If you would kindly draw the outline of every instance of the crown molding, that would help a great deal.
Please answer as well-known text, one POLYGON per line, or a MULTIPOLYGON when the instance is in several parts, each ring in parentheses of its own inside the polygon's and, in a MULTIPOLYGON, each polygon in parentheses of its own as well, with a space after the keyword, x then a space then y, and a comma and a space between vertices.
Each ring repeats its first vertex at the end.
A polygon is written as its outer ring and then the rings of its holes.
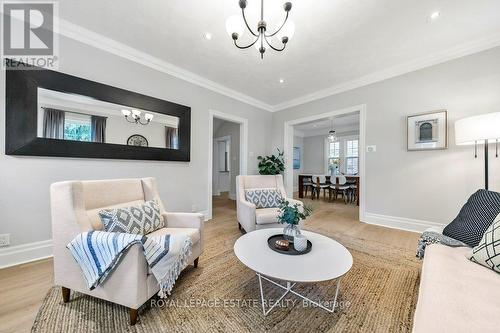
POLYGON ((131 47, 112 39, 67 21, 63 19, 59 18, 59 34, 77 41, 145 66, 183 80, 215 92, 267 111, 273 111, 273 107, 269 104, 239 92, 170 63, 162 60, 144 52, 131 47))
POLYGON ((368 85, 452 60, 500 46, 500 33, 495 34, 472 42, 468 42, 412 61, 370 74, 366 76, 295 98, 278 104, 272 105, 265 102, 232 89, 165 61, 80 26, 59 18, 59 33, 64 36, 88 45, 172 76, 261 109, 271 112, 283 111, 292 107, 307 103, 368 85))
POLYGON ((274 105, 272 111, 276 112, 341 93, 368 85, 395 77, 432 66, 500 46, 500 33, 492 35, 472 42, 468 42, 449 49, 426 56, 415 60, 364 76, 360 78, 337 85, 309 94, 281 103, 274 105))

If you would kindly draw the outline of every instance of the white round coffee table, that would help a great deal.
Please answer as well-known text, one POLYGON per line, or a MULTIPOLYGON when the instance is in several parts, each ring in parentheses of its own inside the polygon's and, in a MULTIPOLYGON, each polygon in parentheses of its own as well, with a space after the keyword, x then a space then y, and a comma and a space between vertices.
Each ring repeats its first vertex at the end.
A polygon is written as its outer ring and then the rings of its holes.
POLYGON ((267 241, 269 237, 283 232, 283 228, 271 228, 253 231, 242 236, 235 242, 234 251, 239 260, 246 266, 256 272, 259 282, 263 314, 267 315, 287 294, 291 293, 329 312, 334 312, 340 284, 340 278, 351 269, 353 261, 351 253, 343 245, 328 237, 312 232, 304 230, 300 231, 312 242, 312 248, 310 252, 302 255, 287 255, 276 252, 269 248, 267 241), (292 289, 296 283, 312 283, 325 281, 337 279, 337 285, 332 307, 327 307, 304 296, 292 289), (285 292, 271 307, 266 310, 262 282, 262 278, 285 290, 285 292), (270 279, 275 279, 287 282, 285 286, 270 279))

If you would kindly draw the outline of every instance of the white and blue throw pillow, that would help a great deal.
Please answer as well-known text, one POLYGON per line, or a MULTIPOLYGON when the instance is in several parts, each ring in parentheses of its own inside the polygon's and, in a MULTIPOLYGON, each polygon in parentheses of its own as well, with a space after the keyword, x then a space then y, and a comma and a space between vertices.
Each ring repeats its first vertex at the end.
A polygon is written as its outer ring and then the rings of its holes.
POLYGON ((136 206, 100 210, 99 215, 104 226, 105 231, 112 232, 138 234, 145 235, 163 227, 163 223, 161 217, 160 208, 156 200, 152 200, 136 206))
POLYGON ((271 208, 278 207, 280 202, 282 198, 281 193, 275 188, 257 188, 255 189, 245 189, 245 195, 246 201, 254 204, 258 209, 263 208, 271 208))
POLYGON ((494 222, 488 227, 478 245, 473 248, 469 256, 468 256, 470 260, 474 262, 489 268, 493 270, 498 273, 500 273, 500 213, 496 218, 494 222))
POLYGON ((466 204, 463 206, 458 215, 453 221, 444 228, 443 233, 444 235, 460 241, 472 247, 477 246, 486 230, 489 227, 500 212, 500 193, 499 193, 482 189, 471 195, 466 204))

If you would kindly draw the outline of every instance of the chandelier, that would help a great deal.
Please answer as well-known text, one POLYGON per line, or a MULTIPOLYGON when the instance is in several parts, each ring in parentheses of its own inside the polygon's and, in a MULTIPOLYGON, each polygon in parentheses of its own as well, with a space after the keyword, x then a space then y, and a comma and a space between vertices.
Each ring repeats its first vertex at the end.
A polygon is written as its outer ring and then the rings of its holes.
POLYGON ((257 32, 255 32, 251 29, 249 24, 245 15, 245 9, 247 5, 247 0, 239 0, 239 6, 242 12, 241 16, 235 15, 228 18, 226 22, 226 28, 228 33, 232 38, 235 46, 240 49, 246 49, 254 45, 260 53, 262 60, 267 46, 276 51, 283 51, 294 33, 295 27, 292 21, 288 21, 289 14, 292 7, 292 2, 285 2, 283 6, 286 15, 282 24, 278 26, 276 30, 272 33, 267 33, 267 23, 264 19, 264 0, 261 0, 260 20, 257 25, 257 32), (239 45, 237 41, 243 34, 247 30, 251 33, 253 41, 246 45, 239 45), (274 46, 272 40, 273 36, 281 42, 281 46, 274 46))
POLYGON ((333 143, 337 141, 336 131, 333 128, 333 116, 331 119, 331 129, 328 134, 327 136, 328 142, 333 143))
POLYGON ((148 125, 151 121, 153 118, 153 114, 149 113, 145 113, 144 117, 145 121, 143 122, 141 119, 141 111, 134 109, 130 110, 124 109, 123 108, 122 113, 125 117, 125 118, 128 122, 143 125, 148 125))

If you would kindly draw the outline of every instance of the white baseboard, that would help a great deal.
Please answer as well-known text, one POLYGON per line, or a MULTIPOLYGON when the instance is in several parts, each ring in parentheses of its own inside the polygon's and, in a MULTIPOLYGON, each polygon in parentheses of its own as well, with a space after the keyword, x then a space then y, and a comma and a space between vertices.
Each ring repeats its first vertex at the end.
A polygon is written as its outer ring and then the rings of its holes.
POLYGON ((31 243, 8 247, 0 248, 0 269, 34 261, 51 257, 53 253, 52 248, 52 240, 50 239, 48 240, 35 242, 31 243))
POLYGON ((444 224, 439 223, 421 220, 390 216, 371 213, 366 212, 363 217, 361 221, 366 223, 371 224, 392 228, 421 233, 426 229, 430 227, 442 227, 444 224))

